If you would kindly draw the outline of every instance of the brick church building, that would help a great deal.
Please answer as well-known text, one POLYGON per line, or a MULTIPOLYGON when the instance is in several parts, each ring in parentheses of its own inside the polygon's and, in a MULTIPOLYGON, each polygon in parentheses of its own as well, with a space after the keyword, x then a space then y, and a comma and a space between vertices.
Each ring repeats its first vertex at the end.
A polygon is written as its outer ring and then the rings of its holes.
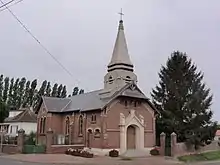
POLYGON ((124 32, 124 27, 123 22, 121 19, 119 23, 117 36, 110 63, 107 68, 107 72, 104 78, 104 86, 102 89, 66 98, 42 97, 40 105, 36 112, 38 124, 37 129, 37 143, 42 144, 46 144, 46 133, 49 129, 53 131, 53 144, 60 144, 64 145, 73 144, 82 144, 86 147, 94 151, 107 152, 111 149, 118 149, 121 155, 122 154, 129 150, 137 150, 147 152, 155 145, 155 114, 156 110, 152 104, 140 89, 137 84, 137 77, 134 71, 134 67, 130 59, 124 32))

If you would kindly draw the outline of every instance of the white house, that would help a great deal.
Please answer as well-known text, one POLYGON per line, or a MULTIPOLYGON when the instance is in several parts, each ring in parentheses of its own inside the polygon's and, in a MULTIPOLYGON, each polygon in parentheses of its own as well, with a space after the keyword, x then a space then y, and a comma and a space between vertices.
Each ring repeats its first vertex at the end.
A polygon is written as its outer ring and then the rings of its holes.
POLYGON ((37 130, 37 118, 35 114, 32 110, 28 109, 21 109, 19 110, 11 110, 9 113, 9 117, 5 119, 4 123, 1 123, 0 126, 0 132, 5 131, 6 135, 13 136, 17 136, 18 130, 22 129, 25 130, 25 134, 29 134, 32 132, 36 132, 37 130))

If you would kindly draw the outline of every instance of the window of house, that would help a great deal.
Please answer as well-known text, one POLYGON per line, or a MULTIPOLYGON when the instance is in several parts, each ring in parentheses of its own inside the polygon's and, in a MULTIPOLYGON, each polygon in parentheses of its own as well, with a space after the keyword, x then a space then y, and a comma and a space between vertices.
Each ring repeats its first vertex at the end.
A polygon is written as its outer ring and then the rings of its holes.
POLYGON ((92 114, 91 118, 91 122, 94 123, 96 123, 96 115, 94 114, 92 114))
POLYGON ((69 135, 70 123, 70 119, 71 118, 67 117, 65 123, 65 134, 68 135, 69 135))
POLYGON ((97 138, 99 138, 101 134, 100 129, 95 129, 94 136, 97 138))
POLYGON ((16 126, 16 133, 18 133, 18 126, 16 126))
POLYGON ((82 136, 83 132, 83 116, 81 114, 79 117, 79 136, 82 136))
POLYGON ((10 127, 10 133, 12 133, 12 131, 13 127, 11 125, 10 127))

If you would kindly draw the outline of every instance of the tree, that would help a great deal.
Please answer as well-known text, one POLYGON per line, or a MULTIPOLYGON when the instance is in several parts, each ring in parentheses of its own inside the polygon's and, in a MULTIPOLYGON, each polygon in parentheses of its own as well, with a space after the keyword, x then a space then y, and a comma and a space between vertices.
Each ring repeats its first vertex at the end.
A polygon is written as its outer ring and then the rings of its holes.
POLYGON ((79 92, 79 94, 83 94, 84 92, 84 90, 82 88, 79 92))
POLYGON ((66 86, 63 86, 63 88, 61 94, 61 98, 66 98, 67 97, 67 93, 66 86))
POLYGON ((3 88, 4 90, 3 83, 3 75, 0 75, 0 101, 4 100, 3 99, 3 88))
POLYGON ((11 108, 11 105, 13 101, 12 102, 13 98, 13 91, 14 83, 14 79, 13 77, 10 81, 10 84, 8 96, 8 104, 11 108))
POLYGON ((51 87, 50 82, 48 82, 46 88, 46 96, 48 96, 48 98, 51 94, 51 87))
POLYGON ((12 100, 11 107, 16 108, 20 108, 16 106, 18 105, 17 102, 18 104, 18 100, 19 94, 18 96, 19 87, 19 83, 20 79, 18 78, 17 78, 13 87, 12 100))
POLYGON ((5 102, 6 103, 8 99, 9 85, 9 81, 10 81, 9 77, 6 77, 4 80, 4 84, 3 97, 3 102, 5 102))
POLYGON ((42 83, 42 84, 38 92, 38 96, 41 98, 42 95, 43 97, 46 93, 47 82, 45 79, 42 83))
POLYGON ((52 95, 52 97, 56 97, 57 95, 57 89, 58 91, 57 87, 58 89, 58 85, 59 84, 55 83, 52 89, 51 97, 52 95))
POLYGON ((79 91, 79 88, 78 87, 74 87, 72 95, 73 96, 77 95, 79 91))
POLYGON ((161 115, 157 117, 156 124, 157 138, 161 132, 164 132, 170 134, 174 131, 178 136, 178 141, 187 143, 195 146, 195 150, 196 149, 214 138, 217 127, 217 123, 211 121, 213 113, 210 109, 212 102, 212 96, 210 93, 210 89, 202 82, 203 78, 203 74, 197 71, 197 67, 192 63, 191 59, 188 59, 186 54, 177 51, 172 53, 171 57, 167 60, 166 66, 163 66, 159 74, 160 79, 159 83, 156 87, 151 93, 155 107, 158 109, 161 115))
POLYGON ((28 97, 29 102, 29 106, 32 107, 34 104, 36 97, 35 98, 36 94, 36 89, 37 83, 37 79, 34 79, 31 83, 31 87, 29 91, 29 99, 28 97))
POLYGON ((24 99, 24 95, 25 89, 26 78, 24 76, 19 83, 18 96, 18 100, 16 108, 17 106, 18 108, 22 106, 22 103, 24 99))
POLYGON ((62 84, 60 84, 57 91, 57 97, 61 98, 59 97, 61 97, 61 93, 63 88, 62 84))
POLYGON ((9 113, 6 103, 5 103, 1 101, 0 102, 0 123, 3 123, 5 119, 6 118, 7 118, 9 113))
POLYGON ((23 100, 22 107, 25 108, 27 107, 29 102, 31 101, 29 101, 29 97, 30 83, 32 82, 28 81, 27 80, 25 87, 23 100))

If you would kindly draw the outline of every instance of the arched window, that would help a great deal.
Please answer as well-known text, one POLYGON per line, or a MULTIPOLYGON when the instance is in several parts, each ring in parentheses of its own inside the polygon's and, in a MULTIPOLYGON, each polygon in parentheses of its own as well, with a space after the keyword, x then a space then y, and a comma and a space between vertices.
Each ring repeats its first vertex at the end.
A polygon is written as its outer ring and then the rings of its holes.
POLYGON ((99 138, 101 133, 100 131, 101 130, 97 128, 96 130, 95 128, 94 136, 97 138, 99 138))
POLYGON ((82 136, 83 132, 83 116, 81 114, 79 117, 79 136, 82 136))
POLYGON ((124 102, 126 108, 128 105, 128 101, 126 100, 124 102))
POLYGON ((131 81, 131 77, 130 76, 126 76, 126 80, 125 78, 126 83, 130 82, 131 81))
POLYGON ((42 133, 45 133, 46 127, 46 117, 44 117, 43 120, 43 127, 42 125, 43 129, 42 127, 42 133))
POLYGON ((66 117, 65 126, 65 134, 68 135, 69 135, 70 125, 70 118, 68 117, 66 117))
POLYGON ((113 79, 112 76, 110 76, 108 82, 109 80, 109 84, 112 84, 113 83, 113 79))
POLYGON ((41 134, 43 130, 43 118, 40 118, 39 129, 41 130, 39 130, 41 134))

